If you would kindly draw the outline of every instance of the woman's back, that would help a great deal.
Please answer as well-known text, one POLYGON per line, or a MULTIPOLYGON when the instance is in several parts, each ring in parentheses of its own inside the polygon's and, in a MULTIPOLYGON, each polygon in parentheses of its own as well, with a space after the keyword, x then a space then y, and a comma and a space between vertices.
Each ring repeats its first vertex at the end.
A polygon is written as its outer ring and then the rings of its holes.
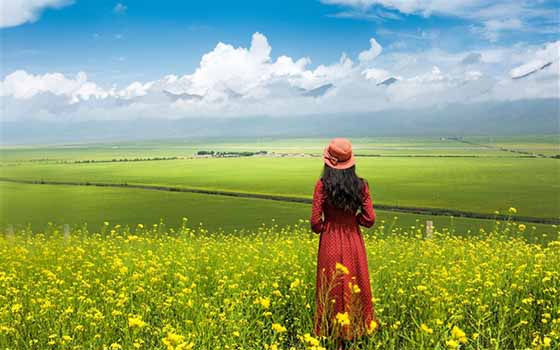
POLYGON ((319 179, 315 185, 314 201, 312 210, 311 223, 312 229, 317 233, 322 232, 327 225, 342 225, 354 227, 359 231, 359 225, 370 227, 375 223, 375 213, 372 204, 368 185, 364 182, 362 202, 359 208, 353 211, 348 210, 338 207, 328 199, 323 180, 319 179))
POLYGON ((375 221, 375 215, 367 182, 356 175, 350 141, 343 139, 334 139, 325 151, 323 177, 316 182, 313 198, 312 213, 310 221, 312 230, 320 235, 317 263, 316 295, 317 303, 315 318, 315 331, 318 336, 334 330, 341 337, 349 339, 371 331, 378 325, 373 307, 366 250, 359 226, 371 227, 375 221), (349 319, 347 324, 337 324, 337 319, 349 319))

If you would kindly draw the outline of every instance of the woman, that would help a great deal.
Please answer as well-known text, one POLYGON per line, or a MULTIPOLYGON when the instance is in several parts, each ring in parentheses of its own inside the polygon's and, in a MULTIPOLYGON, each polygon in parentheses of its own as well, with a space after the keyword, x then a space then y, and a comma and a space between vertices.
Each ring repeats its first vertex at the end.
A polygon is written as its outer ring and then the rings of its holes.
POLYGON ((322 178, 317 181, 314 192, 311 220, 311 227, 314 232, 320 234, 317 269, 316 292, 317 304, 315 318, 315 333, 319 336, 323 335, 348 340, 373 331, 379 326, 373 307, 366 252, 359 226, 371 227, 375 221, 375 213, 369 191, 368 183, 356 175, 354 158, 350 141, 342 138, 333 139, 324 152, 324 170, 322 178))

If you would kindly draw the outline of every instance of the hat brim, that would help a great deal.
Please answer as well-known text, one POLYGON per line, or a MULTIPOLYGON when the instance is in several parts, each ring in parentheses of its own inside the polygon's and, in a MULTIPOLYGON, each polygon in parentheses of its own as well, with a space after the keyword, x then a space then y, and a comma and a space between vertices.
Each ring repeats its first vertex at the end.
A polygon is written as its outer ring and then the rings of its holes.
POLYGON ((323 159, 325 164, 332 168, 339 169, 346 169, 351 167, 356 164, 355 163, 355 158, 353 153, 350 158, 343 162, 336 162, 336 164, 332 161, 330 157, 328 152, 328 148, 325 148, 323 154, 323 159))

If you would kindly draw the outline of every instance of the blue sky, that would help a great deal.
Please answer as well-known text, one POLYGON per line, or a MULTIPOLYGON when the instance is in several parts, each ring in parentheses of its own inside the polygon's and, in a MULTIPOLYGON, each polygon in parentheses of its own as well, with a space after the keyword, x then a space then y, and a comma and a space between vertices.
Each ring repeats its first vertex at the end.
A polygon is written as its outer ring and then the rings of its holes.
MULTIPOLYGON (((504 30, 495 42, 485 39, 473 28, 483 26, 480 21, 451 14, 434 14, 430 16, 419 14, 404 14, 394 9, 379 6, 367 12, 374 14, 380 8, 400 18, 376 17, 363 18, 356 14, 349 18, 337 14, 363 11, 339 4, 328 4, 313 0, 265 1, 133 1, 79 0, 60 9, 45 9, 38 21, 2 29, 4 61, 4 74, 20 68, 36 73, 55 71, 71 73, 84 71, 106 83, 113 82, 125 83, 137 79, 155 79, 163 75, 174 73, 185 74, 194 70, 203 54, 209 51, 220 41, 237 46, 248 46, 252 32, 260 32, 266 35, 273 48, 272 57, 283 54, 293 57, 311 57, 311 65, 325 64, 337 61, 342 51, 352 56, 363 50, 370 37, 374 37, 387 50, 412 51, 438 47, 448 51, 456 51, 500 45, 509 45, 517 42, 542 43, 558 37, 558 33, 545 33, 534 30, 504 30), (124 6, 122 11, 114 10, 119 3, 124 6)), ((558 6, 559 1, 548 1, 538 7, 544 9, 558 6)), ((531 24, 537 26, 546 24, 544 16, 531 24)))
MULTIPOLYGON (((72 81, 79 72, 85 73, 88 81, 107 92, 111 88, 122 89, 135 82, 142 84, 159 80, 168 74, 180 77, 193 74, 201 65, 201 58, 215 49, 219 41, 235 48, 249 48, 255 33, 262 33, 271 49, 268 61, 273 64, 282 54, 295 61, 306 58, 305 69, 298 73, 304 78, 307 70, 318 77, 317 67, 332 66, 328 79, 316 79, 312 82, 343 86, 345 81, 334 83, 342 74, 335 66, 344 66, 340 56, 345 53, 360 72, 346 70, 348 75, 372 76, 396 75, 400 79, 415 82, 426 74, 432 74, 449 65, 448 71, 455 71, 448 60, 479 54, 485 57, 485 64, 469 71, 496 79, 519 66, 535 61, 532 52, 546 61, 554 53, 559 36, 558 28, 560 0, 533 1, 443 0, 410 1, 398 0, 322 0, 252 1, 198 1, 16 0, 2 0, 4 15, 1 23, 2 51, 1 77, 4 81, 3 96, 10 96, 7 80, 15 71, 24 71, 27 75, 19 75, 20 82, 28 78, 40 81, 48 74, 61 74, 72 81), (358 62, 360 53, 369 49, 371 37, 383 49, 368 63, 358 62), (492 59, 493 55, 504 57, 512 55, 505 64, 498 66, 492 59), (420 62, 415 67, 411 61, 420 62)), ((298 82, 292 75, 288 83, 299 88, 312 89, 314 84, 298 82)), ((44 88, 55 96, 64 95, 68 89, 44 88)), ((202 94, 200 89, 184 87, 181 93, 202 94)), ((245 94, 242 88, 233 95, 245 94)))

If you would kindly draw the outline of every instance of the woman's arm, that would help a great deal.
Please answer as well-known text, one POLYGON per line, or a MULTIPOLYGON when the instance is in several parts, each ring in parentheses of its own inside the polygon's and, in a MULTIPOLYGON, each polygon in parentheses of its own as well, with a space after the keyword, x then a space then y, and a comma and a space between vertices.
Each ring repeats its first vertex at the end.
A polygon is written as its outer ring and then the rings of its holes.
POLYGON ((370 228, 375 223, 376 215, 372 203, 372 201, 369 189, 369 185, 364 180, 364 196, 362 201, 362 205, 359 213, 356 215, 359 225, 370 228))
POLYGON ((323 204, 324 200, 323 189, 323 184, 321 179, 319 179, 315 186, 312 205, 312 211, 310 221, 312 231, 316 233, 321 233, 323 229, 324 220, 323 219, 323 204))

